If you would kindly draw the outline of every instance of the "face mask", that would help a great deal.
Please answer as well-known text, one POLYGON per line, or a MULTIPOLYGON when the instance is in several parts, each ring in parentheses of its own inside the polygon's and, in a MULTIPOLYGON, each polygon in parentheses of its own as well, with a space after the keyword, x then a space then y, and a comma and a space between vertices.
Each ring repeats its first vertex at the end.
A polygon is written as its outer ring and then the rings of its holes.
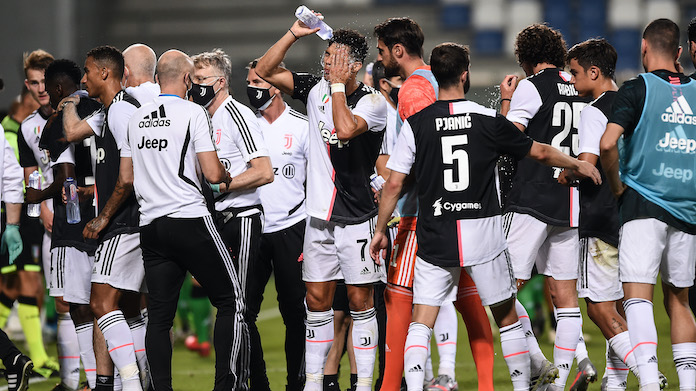
POLYGON ((272 100, 276 95, 270 96, 270 88, 263 88, 252 86, 247 86, 247 94, 249 99, 250 105, 259 110, 265 110, 272 102, 272 100))
POLYGON ((208 85, 198 84, 192 83, 190 90, 188 91, 188 95, 192 100, 195 103, 207 108, 210 104, 218 91, 215 91, 213 85, 208 85))
POLYGON ((396 105, 398 105, 398 95, 400 88, 401 87, 393 87, 390 92, 389 95, 391 99, 394 103, 396 105))

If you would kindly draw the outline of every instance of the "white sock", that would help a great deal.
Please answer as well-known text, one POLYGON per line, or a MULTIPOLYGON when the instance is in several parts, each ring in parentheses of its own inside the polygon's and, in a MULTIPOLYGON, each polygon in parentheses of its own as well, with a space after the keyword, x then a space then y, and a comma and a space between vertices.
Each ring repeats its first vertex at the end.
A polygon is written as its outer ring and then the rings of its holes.
POLYGON ((133 338, 130 330, 121 310, 116 310, 110 312, 98 319, 97 323, 104 336, 110 356, 115 366, 119 370, 124 391, 142 391, 137 361, 135 356, 135 352, 133 338))
POLYGON ((579 307, 572 308, 558 308, 556 311, 556 318, 557 322, 554 349, 554 365, 558 368, 559 376, 553 383, 558 386, 564 387, 570 372, 581 330, 582 321, 581 314, 579 307))
POLYGON ((305 391, 322 391, 323 387, 323 371, 326 359, 333 342, 334 336, 334 322, 333 309, 327 311, 315 312, 307 310, 306 327, 305 358, 306 376, 305 391))
POLYGON ((141 315, 126 320, 131 332, 134 344, 134 349, 141 379, 142 388, 146 391, 149 387, 149 365, 147 359, 145 347, 146 321, 141 315))
POLYGON ((58 358, 60 366, 60 372, 61 382, 70 389, 77 389, 79 384, 80 372, 80 348, 74 324, 69 313, 58 313, 57 328, 57 342, 58 358))
POLYGON ((687 343, 672 344, 673 357, 679 381, 679 385, 680 391, 692 391, 696 390, 696 343, 691 342, 687 343))
POLYGON ((404 357, 404 373, 408 391, 419 391, 423 390, 424 380, 424 372, 423 368, 426 360, 428 347, 430 343, 430 338, 432 331, 428 326, 413 321, 409 326, 408 333, 405 344, 404 357))
POLYGON ((448 375, 451 379, 455 379, 455 366, 457 346, 458 318, 456 310, 453 303, 448 301, 444 303, 440 308, 433 330, 438 349, 439 358, 438 375, 448 375))
POLYGON ((638 298, 631 298, 623 302, 631 343, 634 348, 634 353, 639 370, 640 384, 643 390, 648 391, 655 388, 659 389, 659 383, 657 357, 657 334, 654 321, 653 308, 653 303, 647 300, 638 298))
POLYGON ((589 357, 587 349, 582 331, 582 316, 581 319, 581 332, 578 341, 575 353, 574 355, 576 360, 578 363, 585 359, 588 359, 589 357))
POLYGON ((608 342, 611 350, 617 357, 621 358, 625 365, 639 378, 638 369, 634 353, 633 352, 633 347, 630 340, 630 336, 628 331, 624 331, 611 338, 608 342))
POLYGON ((376 315, 376 310, 374 307, 364 311, 350 311, 353 322, 352 334, 357 372, 357 380, 356 391, 371 391, 373 374, 376 355, 376 348, 378 344, 378 325, 376 315))
POLYGON ((531 365, 533 372, 540 369, 543 363, 546 358, 540 348, 537 340, 534 334, 529 316, 524 306, 516 298, 515 305, 517 314, 524 331, 529 352, 530 355, 531 365))
POLYGON ((604 377, 607 379, 606 385, 607 387, 607 391, 622 391, 626 389, 629 370, 628 366, 623 361, 622 357, 620 356, 611 348, 610 341, 606 341, 606 365, 604 377))
POLYGON ((504 359, 508 367, 514 390, 529 390, 531 371, 531 365, 530 356, 525 333, 520 321, 511 325, 500 328, 500 338, 502 351, 504 359))
POLYGON ((434 377, 434 373, 432 365, 432 350, 430 344, 426 347, 428 348, 426 364, 425 363, 424 381, 427 382, 431 381, 434 377))
POLYGON ((80 351, 80 356, 89 386, 92 389, 96 388, 96 360, 93 347, 93 322, 75 325, 75 329, 80 351))
POLYGON ((121 391, 123 388, 122 380, 117 368, 115 366, 114 369, 114 391, 121 391))

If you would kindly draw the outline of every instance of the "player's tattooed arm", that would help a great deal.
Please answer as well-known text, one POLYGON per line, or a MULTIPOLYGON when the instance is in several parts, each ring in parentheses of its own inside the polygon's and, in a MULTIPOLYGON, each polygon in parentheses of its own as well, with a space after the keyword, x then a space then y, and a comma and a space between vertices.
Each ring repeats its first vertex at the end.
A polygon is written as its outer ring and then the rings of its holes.
POLYGON ((87 239, 96 239, 101 231, 107 226, 110 220, 116 212, 126 200, 133 193, 133 172, 132 159, 128 157, 121 157, 120 161, 119 176, 113 192, 107 201, 105 206, 99 214, 99 215, 87 223, 83 231, 83 237, 87 239))
POLYGON ((609 183, 610 188, 617 199, 623 194, 627 186, 621 182, 619 175, 619 162, 618 141, 624 131, 623 127, 615 123, 609 123, 600 141, 600 156, 602 167, 609 183))
POLYGON ((63 111, 63 127, 67 141, 72 142, 78 142, 92 136, 94 132, 87 121, 79 118, 77 111, 77 105, 80 101, 80 97, 76 95, 72 95, 63 99, 58 106, 58 111, 63 111))

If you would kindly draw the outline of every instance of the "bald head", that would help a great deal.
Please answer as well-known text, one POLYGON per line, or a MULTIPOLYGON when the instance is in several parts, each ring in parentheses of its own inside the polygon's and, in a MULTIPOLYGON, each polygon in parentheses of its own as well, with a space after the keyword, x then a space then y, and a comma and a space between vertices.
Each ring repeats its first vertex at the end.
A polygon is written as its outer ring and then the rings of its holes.
POLYGON ((133 44, 123 51, 124 60, 129 73, 128 78, 128 82, 129 86, 136 86, 148 81, 153 82, 156 64, 157 61, 155 52, 148 46, 143 44, 133 44))
POLYGON ((163 89, 170 84, 174 83, 178 83, 184 80, 184 76, 188 73, 192 73, 194 68, 193 62, 189 56, 178 50, 172 49, 162 54, 159 59, 157 65, 157 76, 159 84, 163 89))

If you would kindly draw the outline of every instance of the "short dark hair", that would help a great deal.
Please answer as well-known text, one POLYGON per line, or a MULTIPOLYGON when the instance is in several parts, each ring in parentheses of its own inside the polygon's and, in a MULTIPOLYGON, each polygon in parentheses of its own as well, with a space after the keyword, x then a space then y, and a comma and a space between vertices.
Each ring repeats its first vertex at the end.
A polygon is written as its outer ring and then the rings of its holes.
POLYGON ((678 25, 669 19, 661 18, 653 21, 647 25, 643 33, 643 38, 650 44, 652 48, 658 52, 669 55, 674 56, 678 55, 679 47, 680 31, 678 25))
POLYGON ((560 68, 564 67, 567 48, 566 43, 561 33, 545 24, 534 24, 525 28, 517 35, 515 43, 515 54, 520 65, 526 63, 532 66, 542 63, 548 63, 560 68))
POLYGON ((373 87, 378 90, 380 90, 380 88, 379 84, 380 80, 386 78, 385 69, 384 64, 380 61, 376 61, 373 65, 372 69, 372 73, 373 87))
POLYGON ((614 78, 617 59, 617 53, 615 49, 607 40, 603 39, 589 39, 574 46, 570 49, 567 55, 568 63, 572 59, 576 59, 578 63, 586 72, 589 67, 597 66, 604 77, 614 78))
POLYGON ((351 56, 354 60, 363 63, 367 55, 368 47, 366 37, 354 30, 350 29, 341 29, 334 31, 333 37, 327 42, 330 47, 333 43, 345 45, 349 47, 351 56))
POLYGON ((470 63, 470 52, 467 46, 455 43, 448 42, 439 44, 432 50, 430 58, 431 70, 441 88, 445 88, 452 87, 457 85, 463 72, 468 71, 470 63))
POLYGON ((396 43, 403 45, 407 53, 411 55, 417 55, 423 58, 423 51, 424 35, 422 30, 418 24, 413 20, 407 17, 401 17, 397 18, 390 18, 374 27, 374 35, 377 39, 382 40, 385 45, 391 50, 396 43))
POLYGON ((97 64, 101 67, 106 67, 115 72, 116 78, 120 80, 123 77, 125 65, 124 58, 120 50, 110 45, 102 45, 104 46, 99 46, 92 49, 87 53, 87 57, 92 57, 97 64))
POLYGON ((689 22, 688 27, 688 40, 691 42, 696 42, 696 17, 695 17, 689 22))
POLYGON ((66 59, 58 59, 49 65, 45 72, 45 79, 47 84, 50 81, 57 81, 58 78, 66 77, 77 86, 80 86, 81 75, 81 71, 79 66, 74 61, 66 59))

